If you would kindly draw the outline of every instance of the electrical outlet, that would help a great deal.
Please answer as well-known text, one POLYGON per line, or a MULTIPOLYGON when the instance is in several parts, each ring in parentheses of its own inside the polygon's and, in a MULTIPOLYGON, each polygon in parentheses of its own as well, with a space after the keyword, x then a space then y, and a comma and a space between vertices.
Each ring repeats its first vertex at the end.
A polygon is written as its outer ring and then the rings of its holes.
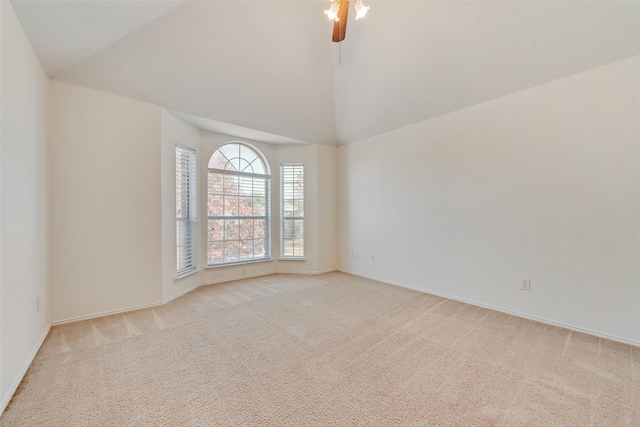
POLYGON ((243 268, 242 271, 242 275, 246 275, 246 268, 243 268))
POLYGON ((531 280, 529 279, 525 279, 527 280, 522 280, 522 290, 529 291, 531 290, 531 280))
POLYGON ((357 252, 355 251, 351 251, 351 253, 350 258, 353 259, 357 259, 357 252))
POLYGON ((375 262, 375 255, 371 255, 370 257, 370 261, 373 262, 375 262))

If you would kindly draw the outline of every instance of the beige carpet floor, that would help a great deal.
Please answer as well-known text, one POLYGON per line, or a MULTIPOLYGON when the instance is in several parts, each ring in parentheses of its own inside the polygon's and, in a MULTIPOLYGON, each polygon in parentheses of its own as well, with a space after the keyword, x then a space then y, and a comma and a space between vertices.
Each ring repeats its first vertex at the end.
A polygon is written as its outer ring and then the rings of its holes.
POLYGON ((164 306, 54 327, 0 421, 3 426, 467 426, 640 426, 640 348, 634 347, 342 273, 332 273, 316 276, 275 275, 204 287, 164 306))

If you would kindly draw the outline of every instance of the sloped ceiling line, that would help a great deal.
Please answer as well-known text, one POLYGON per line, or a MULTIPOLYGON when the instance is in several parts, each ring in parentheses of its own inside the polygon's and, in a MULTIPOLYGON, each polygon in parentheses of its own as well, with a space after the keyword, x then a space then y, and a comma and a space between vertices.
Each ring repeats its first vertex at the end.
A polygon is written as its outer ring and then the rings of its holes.
POLYGON ((371 1, 371 12, 356 25, 350 25, 347 39, 340 44, 342 62, 329 38, 333 24, 321 12, 327 5, 318 1, 15 1, 11 2, 45 70, 59 80, 157 104, 169 110, 178 111, 205 127, 220 126, 281 141, 318 143, 332 145, 352 142, 636 55, 640 55, 640 2, 612 1, 578 2, 502 2, 371 1))

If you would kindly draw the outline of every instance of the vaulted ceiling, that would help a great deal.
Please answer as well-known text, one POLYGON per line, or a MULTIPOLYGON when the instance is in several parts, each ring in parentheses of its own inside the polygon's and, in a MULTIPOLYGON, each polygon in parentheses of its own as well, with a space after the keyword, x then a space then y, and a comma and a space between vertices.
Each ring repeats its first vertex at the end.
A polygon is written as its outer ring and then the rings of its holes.
POLYGON ((640 55, 640 2, 616 1, 370 1, 371 9, 367 17, 355 23, 352 11, 344 43, 331 43, 332 23, 321 13, 329 4, 326 0, 278 1, 56 1, 12 0, 12 4, 46 72, 54 79, 154 103, 173 111, 202 128, 276 143, 307 142, 335 145, 352 142, 632 56, 640 55))

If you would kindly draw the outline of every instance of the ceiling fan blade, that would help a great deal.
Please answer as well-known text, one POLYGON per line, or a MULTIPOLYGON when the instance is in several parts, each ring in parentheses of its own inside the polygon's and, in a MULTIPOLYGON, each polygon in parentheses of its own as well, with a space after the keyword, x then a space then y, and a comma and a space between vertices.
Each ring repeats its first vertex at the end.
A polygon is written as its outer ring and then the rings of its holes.
POLYGON ((340 0, 340 7, 338 13, 339 21, 334 21, 332 40, 334 42, 340 42, 344 40, 346 35, 346 31, 348 19, 349 5, 349 0, 340 0))

